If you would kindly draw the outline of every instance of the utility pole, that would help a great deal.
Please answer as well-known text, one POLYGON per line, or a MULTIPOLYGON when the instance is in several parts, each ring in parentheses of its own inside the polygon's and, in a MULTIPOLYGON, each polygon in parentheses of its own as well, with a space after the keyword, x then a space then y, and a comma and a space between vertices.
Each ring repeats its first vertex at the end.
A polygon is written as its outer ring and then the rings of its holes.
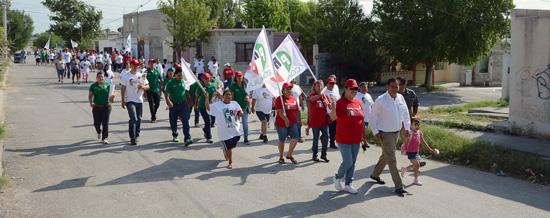
POLYGON ((2 2, 3 6, 3 20, 4 36, 4 41, 7 41, 7 8, 8 4, 14 3, 13 2, 13 0, 12 0, 8 2, 8 0, 5 0, 2 2))

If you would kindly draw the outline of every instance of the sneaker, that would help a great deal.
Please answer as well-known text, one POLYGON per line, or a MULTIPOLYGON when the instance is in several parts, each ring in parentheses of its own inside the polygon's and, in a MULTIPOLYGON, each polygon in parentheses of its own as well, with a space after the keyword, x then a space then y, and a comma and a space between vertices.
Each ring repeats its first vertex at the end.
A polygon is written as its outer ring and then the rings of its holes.
POLYGON ((405 174, 407 170, 407 168, 406 167, 402 167, 401 170, 401 176, 403 179, 405 174))
POLYGON ((262 140, 264 135, 262 134, 260 134, 259 139, 262 140))
POLYGON ((193 141, 190 139, 189 139, 185 141, 185 147, 187 147, 191 144, 193 144, 193 141))
POLYGON ((405 196, 403 195, 408 193, 405 189, 401 188, 394 191, 396 192, 396 193, 402 196, 405 196))
POLYGON ((340 191, 344 190, 344 188, 343 188, 341 183, 342 181, 342 179, 337 179, 335 175, 333 178, 334 185, 337 190, 340 191))
POLYGON ((265 143, 269 142, 268 141, 267 135, 263 135, 263 142, 265 143))
POLYGON ((131 145, 137 145, 137 143, 135 139, 131 139, 131 145))
POLYGON ((305 140, 303 138, 299 138, 298 141, 299 143, 303 143, 305 140))
POLYGON ((173 137, 173 142, 179 142, 179 138, 177 137, 173 137))
POLYGON ((422 183, 417 179, 419 178, 415 178, 413 182, 413 184, 420 186, 422 186, 422 183))
POLYGON ((250 142, 248 140, 244 140, 244 144, 246 145, 250 145, 250 142))
POLYGON ((344 191, 345 191, 352 194, 356 194, 358 193, 356 189, 352 186, 352 184, 348 185, 346 185, 344 189, 344 191))
POLYGON ((210 139, 206 139, 206 143, 210 143, 210 144, 214 142, 210 139))
POLYGON ((102 140, 103 144, 109 144, 108 140, 106 139, 104 139, 102 140))
POLYGON ((426 164, 426 162, 425 161, 421 161, 420 163, 420 167, 424 167, 426 164))

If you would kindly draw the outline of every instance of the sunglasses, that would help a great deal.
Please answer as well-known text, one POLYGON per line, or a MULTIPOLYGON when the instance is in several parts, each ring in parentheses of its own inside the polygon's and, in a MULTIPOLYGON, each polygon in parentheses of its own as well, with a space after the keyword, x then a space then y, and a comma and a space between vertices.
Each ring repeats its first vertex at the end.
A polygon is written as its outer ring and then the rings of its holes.
POLYGON ((354 91, 358 91, 359 89, 359 87, 355 87, 353 88, 347 88, 350 90, 354 91))

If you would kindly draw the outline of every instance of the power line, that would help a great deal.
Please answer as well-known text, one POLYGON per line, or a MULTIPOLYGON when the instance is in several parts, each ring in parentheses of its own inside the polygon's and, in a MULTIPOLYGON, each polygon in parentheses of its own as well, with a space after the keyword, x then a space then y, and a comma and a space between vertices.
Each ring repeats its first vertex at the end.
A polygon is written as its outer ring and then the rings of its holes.
POLYGON ((470 19, 466 17, 450 13, 441 9, 437 8, 434 7, 417 1, 415 0, 411 0, 417 4, 422 5, 429 8, 439 11, 446 14, 460 18, 461 18, 468 21, 477 23, 481 24, 485 26, 489 26, 493 27, 500 28, 500 27, 489 24, 474 20, 470 19))

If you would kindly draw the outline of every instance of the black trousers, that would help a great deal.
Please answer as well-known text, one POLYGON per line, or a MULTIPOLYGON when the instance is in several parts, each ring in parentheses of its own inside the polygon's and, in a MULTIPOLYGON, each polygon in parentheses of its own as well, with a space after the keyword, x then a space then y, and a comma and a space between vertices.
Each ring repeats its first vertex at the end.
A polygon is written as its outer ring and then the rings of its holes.
POLYGON ((92 110, 94 122, 94 126, 96 130, 97 134, 102 134, 102 140, 108 138, 108 129, 109 121, 111 110, 111 106, 110 104, 104 107, 94 107, 92 110))
POLYGON ((147 99, 149 104, 149 108, 151 113, 151 120, 154 121, 156 120, 156 114, 160 105, 160 92, 153 92, 147 91, 147 99))
POLYGON ((329 128, 330 144, 331 146, 335 145, 336 128, 337 123, 338 122, 334 121, 330 124, 329 123, 329 128))

